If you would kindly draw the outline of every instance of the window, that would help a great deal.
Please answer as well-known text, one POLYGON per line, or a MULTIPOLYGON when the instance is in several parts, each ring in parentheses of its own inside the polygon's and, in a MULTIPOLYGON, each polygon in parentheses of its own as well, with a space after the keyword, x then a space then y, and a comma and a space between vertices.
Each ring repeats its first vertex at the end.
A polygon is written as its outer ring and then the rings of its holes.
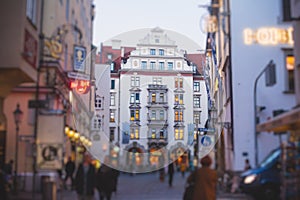
POLYGON ((139 139, 139 129, 137 128, 131 128, 130 131, 130 139, 139 139))
POLYGON ((295 57, 293 55, 289 54, 287 56, 286 54, 285 62, 287 73, 287 77, 286 90, 289 92, 293 92, 295 91, 295 87, 294 84, 295 84, 294 77, 294 71, 295 61, 295 57))
POLYGON ((151 120, 156 120, 156 112, 157 111, 153 110, 151 112, 151 120))
POLYGON ((164 49, 159 49, 159 55, 162 56, 164 55, 164 49))
POLYGON ((69 9, 70 5, 70 0, 66 0, 66 20, 68 23, 69 19, 69 13, 70 7, 69 9))
POLYGON ((147 62, 146 61, 142 61, 141 64, 141 68, 143 69, 147 69, 147 62))
POLYGON ((111 88, 109 89, 115 89, 115 80, 113 78, 111 81, 111 88))
POLYGON ((200 112, 194 112, 194 124, 196 124, 196 125, 201 123, 200 112))
POLYGON ((156 63, 154 62, 150 62, 150 67, 152 70, 156 68, 156 63))
POLYGON ((164 139, 165 138, 164 135, 164 130, 162 128, 159 133, 160 135, 160 139, 164 139))
POLYGON ((101 109, 104 107, 102 105, 103 101, 103 97, 101 97, 97 95, 95 99, 95 109, 101 109))
POLYGON ((96 115, 94 119, 94 129, 100 130, 101 126, 101 119, 99 115, 96 115))
POLYGON ((130 121, 139 121, 140 117, 139 119, 140 114, 139 116, 139 110, 137 109, 134 109, 130 110, 130 121))
POLYGON ((113 61, 110 65, 110 70, 113 71, 115 70, 115 63, 113 61))
POLYGON ((175 88, 183 88, 183 78, 175 78, 175 88))
POLYGON ((131 93, 130 96, 130 103, 132 104, 136 103, 140 103, 140 93, 131 93))
POLYGON ((175 105, 183 105, 183 94, 175 94, 175 105))
POLYGON ((151 102, 154 103, 156 102, 156 93, 152 93, 151 96, 151 102))
POLYGON ((131 86, 134 87, 139 87, 140 85, 140 77, 133 77, 135 76, 131 77, 131 86))
POLYGON ((175 117, 174 121, 177 122, 183 122, 183 111, 179 110, 176 110, 175 113, 175 117))
POLYGON ((164 93, 160 93, 159 96, 159 101, 160 103, 164 103, 164 93))
POLYGON ((115 132, 114 128, 110 128, 110 142, 113 142, 115 138, 115 136, 114 132, 115 132))
POLYGON ((111 94, 110 101, 110 106, 115 106, 115 94, 111 94))
POLYGON ((153 84, 162 84, 162 78, 160 77, 153 77, 153 84))
POLYGON ((183 133, 184 133, 182 128, 175 128, 175 140, 183 140, 183 133))
POLYGON ((156 50, 154 49, 150 49, 150 55, 156 55, 156 50))
POLYGON ((156 137, 156 129, 151 129, 151 138, 155 139, 156 137))
POLYGON ((115 111, 114 110, 110 110, 110 122, 115 122, 115 111))
POLYGON ((26 9, 26 14, 27 16, 33 24, 36 24, 36 0, 27 0, 26 9))
POLYGON ((198 96, 194 96, 194 108, 200 108, 200 97, 198 96))
POLYGON ((107 53, 107 58, 110 62, 112 59, 112 54, 110 53, 108 55, 107 53))
POLYGON ((291 1, 289 0, 282 0, 282 20, 285 21, 291 21, 291 1))
POLYGON ((160 117, 159 118, 160 120, 164 120, 164 110, 160 110, 159 115, 160 117))
POLYGON ((200 90, 200 82, 196 81, 194 83, 194 92, 199 92, 200 90))
POLYGON ((164 70, 165 66, 164 68, 164 62, 159 62, 159 68, 160 70, 164 70))
POLYGON ((168 68, 169 70, 173 70, 173 62, 168 62, 168 68))

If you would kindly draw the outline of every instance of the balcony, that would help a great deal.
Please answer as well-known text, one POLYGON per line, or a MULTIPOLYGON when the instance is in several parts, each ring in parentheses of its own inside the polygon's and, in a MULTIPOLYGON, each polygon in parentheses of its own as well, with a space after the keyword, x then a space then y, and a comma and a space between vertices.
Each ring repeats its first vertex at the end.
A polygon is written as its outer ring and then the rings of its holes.
POLYGON ((148 146, 152 146, 153 148, 153 146, 160 147, 166 146, 168 143, 168 138, 164 137, 160 137, 162 138, 148 138, 148 146))

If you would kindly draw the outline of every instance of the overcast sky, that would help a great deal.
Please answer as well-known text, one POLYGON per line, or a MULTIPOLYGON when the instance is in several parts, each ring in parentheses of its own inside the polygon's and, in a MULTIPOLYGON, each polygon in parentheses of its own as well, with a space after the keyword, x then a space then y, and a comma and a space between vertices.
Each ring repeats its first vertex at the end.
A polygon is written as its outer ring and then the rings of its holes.
POLYGON ((94 0, 96 7, 96 17, 94 23, 94 34, 93 43, 99 48, 100 43, 110 39, 114 36, 125 32, 143 28, 153 28, 158 26, 159 28, 175 31, 186 36, 200 45, 201 48, 204 48, 206 35, 200 30, 200 19, 206 12, 206 8, 199 8, 198 5, 207 5, 210 0, 94 0))

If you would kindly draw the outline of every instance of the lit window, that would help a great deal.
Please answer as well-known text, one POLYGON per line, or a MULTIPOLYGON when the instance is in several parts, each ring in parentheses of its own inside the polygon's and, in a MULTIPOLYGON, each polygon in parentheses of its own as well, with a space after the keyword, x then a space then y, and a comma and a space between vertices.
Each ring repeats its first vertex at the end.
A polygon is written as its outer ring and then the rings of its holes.
POLYGON ((175 105, 183 105, 183 94, 175 94, 175 105))
POLYGON ((183 140, 183 133, 184 133, 182 128, 175 128, 175 140, 183 140))
POLYGON ((175 88, 183 88, 183 78, 175 78, 175 88))
POLYGON ((287 87, 287 91, 292 92, 294 92, 295 88, 294 83, 295 85, 294 76, 294 71, 295 61, 295 57, 292 55, 287 55, 285 60, 286 64, 287 76, 287 85, 286 83, 287 87))
POLYGON ((110 122, 115 122, 115 111, 114 110, 110 110, 110 122))
POLYGON ((130 103, 132 104, 136 103, 140 103, 140 94, 138 93, 131 93, 130 96, 130 103))
POLYGON ((130 109, 130 121, 139 121, 139 110, 132 109, 131 111, 130 109))
POLYGON ((154 103, 156 102, 156 93, 152 93, 151 97, 153 98, 151 100, 153 104, 154 103))
POLYGON ((130 133, 130 139, 139 139, 139 129, 137 128, 131 128, 130 133))
POLYGON ((180 111, 176 110, 175 113, 175 120, 174 118, 175 122, 182 122, 183 120, 183 111, 180 111))
POLYGON ((155 129, 151 129, 151 138, 155 139, 156 137, 156 130, 155 129))

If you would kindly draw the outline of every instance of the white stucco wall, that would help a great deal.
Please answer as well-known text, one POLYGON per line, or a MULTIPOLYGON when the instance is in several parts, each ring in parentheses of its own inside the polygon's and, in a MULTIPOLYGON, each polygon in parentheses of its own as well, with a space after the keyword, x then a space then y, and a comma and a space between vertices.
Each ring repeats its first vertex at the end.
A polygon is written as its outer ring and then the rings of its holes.
MULTIPOLYGON (((257 105, 262 106, 266 106, 266 109, 259 114, 262 122, 268 117, 272 117, 272 111, 278 109, 290 109, 295 103, 294 95, 290 94, 284 94, 285 86, 285 76, 284 54, 281 48, 290 48, 290 45, 264 45, 256 44, 248 45, 244 44, 243 31, 247 28, 256 30, 262 27, 271 27, 286 28, 291 26, 280 21, 281 11, 281 1, 268 0, 262 1, 257 0, 249 1, 231 0, 231 7, 232 60, 233 101, 234 121, 234 145, 235 153, 234 170, 242 170, 244 166, 244 161, 243 152, 248 152, 250 161, 253 166, 255 162, 254 137, 254 108, 253 99, 254 81, 258 75, 268 63, 272 59, 276 65, 276 74, 277 83, 272 87, 265 87, 265 79, 264 74, 259 80, 257 87, 257 105)), ((259 154, 258 159, 260 162, 268 152, 279 145, 279 139, 270 133, 261 133, 258 137, 258 150, 259 154)))

